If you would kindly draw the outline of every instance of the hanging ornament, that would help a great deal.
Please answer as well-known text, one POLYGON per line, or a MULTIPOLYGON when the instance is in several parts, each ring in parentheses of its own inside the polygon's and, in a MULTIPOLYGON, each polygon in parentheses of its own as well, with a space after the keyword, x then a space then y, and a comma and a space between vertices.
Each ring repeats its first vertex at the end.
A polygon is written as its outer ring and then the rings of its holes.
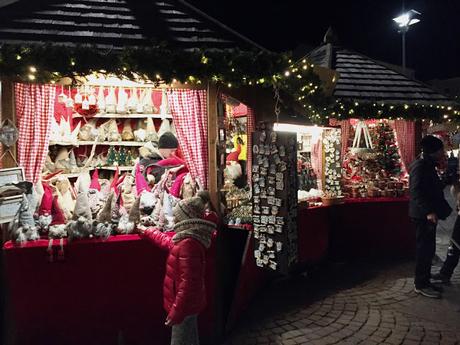
POLYGON ((8 148, 14 146, 18 139, 19 134, 17 129, 13 122, 8 119, 3 122, 1 127, 0 130, 0 142, 8 148))
POLYGON ((97 104, 98 108, 101 113, 104 113, 106 109, 106 106, 104 92, 104 87, 102 86, 100 86, 98 91, 97 104))
POLYGON ((167 98, 167 94, 166 89, 163 89, 162 92, 162 96, 160 109, 160 113, 162 117, 166 117, 166 116, 170 115, 170 111, 169 104, 167 98))
POLYGON ((82 93, 81 95, 80 90, 78 87, 74 102, 76 104, 81 104, 83 100, 82 93))
POLYGON ((89 105, 93 105, 93 106, 97 104, 97 101, 96 97, 94 93, 94 89, 92 88, 91 87, 90 92, 88 98, 89 105))
POLYGON ((58 103, 63 104, 65 104, 67 100, 67 96, 64 92, 64 88, 65 87, 61 86, 61 92, 58 96, 58 103))
POLYGON ((88 96, 85 96, 83 102, 82 100, 82 104, 81 109, 86 111, 90 109, 90 104, 88 98, 88 96))
POLYGON ((71 90, 70 85, 68 91, 69 96, 67 97, 66 95, 66 99, 65 104, 67 108, 73 108, 74 106, 74 102, 71 96, 71 90))

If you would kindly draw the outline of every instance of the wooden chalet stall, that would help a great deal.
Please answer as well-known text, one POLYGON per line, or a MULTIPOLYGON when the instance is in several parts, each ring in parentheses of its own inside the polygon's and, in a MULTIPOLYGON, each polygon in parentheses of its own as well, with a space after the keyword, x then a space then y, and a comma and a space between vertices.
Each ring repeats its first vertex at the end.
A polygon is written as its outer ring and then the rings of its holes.
MULTIPOLYGON (((249 80, 244 88, 232 87, 233 79, 221 77, 219 68, 229 75, 240 65, 229 68, 233 56, 253 69, 258 54, 270 54, 261 47, 181 0, 150 2, 132 0, 32 1, 0 1, 0 40, 3 59, 0 63, 2 102, 1 121, 9 120, 19 128, 19 141, 2 160, 3 168, 12 167, 17 163, 25 168, 26 177, 36 183, 48 161, 46 152, 50 146, 81 147, 89 145, 101 153, 100 147, 115 146, 119 156, 121 147, 143 146, 133 142, 118 141, 107 143, 99 141, 53 142, 50 138, 56 113, 65 110, 65 121, 80 121, 86 112, 76 114, 75 99, 82 96, 82 110, 98 109, 95 120, 152 119, 157 132, 165 119, 174 124, 182 154, 192 175, 198 176, 210 192, 213 205, 219 210, 222 199, 223 173, 225 166, 225 114, 237 107, 230 96, 238 97, 247 106, 245 125, 247 139, 253 127, 255 115, 267 117, 273 108, 271 91, 250 85, 263 84, 263 79, 249 80), (98 100, 106 99, 115 88, 118 96, 125 92, 128 98, 149 92, 150 112, 100 111, 98 100), (193 140, 188 135, 185 127, 195 128, 193 140), (91 96, 96 96, 96 103, 83 105, 91 96), (99 73, 95 78, 85 77, 89 72, 99 73), (78 83, 68 84, 70 75, 78 83), (110 84, 110 80, 117 80, 120 84, 110 84), (73 101, 66 104, 60 97, 73 101), (188 70, 198 67, 200 72, 188 70), (193 143, 194 150, 186 146, 193 143)), ((87 238, 69 242, 65 239, 42 239, 19 244, 8 240, 3 247, 4 289, 7 308, 5 314, 5 344, 27 344, 41 342, 49 344, 133 344, 168 343, 169 331, 164 325, 165 313, 162 307, 162 284, 166 254, 142 240, 135 234, 120 234, 107 239, 87 238)), ((204 343, 213 343, 223 334, 228 313, 235 320, 241 311, 239 299, 246 301, 257 289, 235 292, 242 259, 248 265, 254 264, 247 256, 248 234, 236 225, 237 232, 221 228, 208 254, 207 265, 207 307, 200 317, 200 335, 204 343)), ((101 164, 96 167, 111 179, 117 167, 101 164)), ((64 176, 73 183, 79 172, 64 176)), ((3 241, 7 240, 7 233, 3 231, 3 241)))
MULTIPOLYGON (((399 67, 375 60, 355 51, 337 45, 333 34, 330 30, 326 35, 324 44, 305 55, 314 65, 334 70, 332 95, 336 103, 333 110, 323 115, 323 123, 341 130, 341 142, 336 149, 340 152, 343 173, 341 187, 343 200, 339 205, 310 207, 299 211, 299 248, 307 248, 313 236, 301 236, 312 231, 323 241, 314 243, 325 243, 331 256, 342 258, 378 256, 383 257, 405 257, 415 255, 415 231, 408 217, 408 193, 407 178, 410 164, 420 152, 419 143, 422 135, 421 119, 448 119, 458 114, 454 102, 421 82, 406 76, 399 67)), ((322 171, 323 182, 327 191, 328 171, 322 171)), ((320 153, 328 160, 328 152, 320 153)))

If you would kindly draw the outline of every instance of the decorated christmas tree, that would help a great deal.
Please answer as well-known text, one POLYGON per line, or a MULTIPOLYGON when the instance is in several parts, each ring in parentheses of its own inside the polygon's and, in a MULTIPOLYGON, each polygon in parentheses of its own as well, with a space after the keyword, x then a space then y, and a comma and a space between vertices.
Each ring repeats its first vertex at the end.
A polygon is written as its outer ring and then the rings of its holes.
POLYGON ((107 158, 107 165, 112 167, 117 160, 117 153, 114 147, 115 146, 110 146, 108 151, 107 158))
POLYGON ((134 158, 132 154, 131 150, 128 150, 127 152, 126 161, 127 162, 125 162, 127 166, 129 166, 133 165, 134 161, 134 158))
POLYGON ((124 147, 121 147, 118 153, 118 164, 119 166, 123 166, 128 165, 126 162, 127 157, 127 153, 124 147))
POLYGON ((375 133, 375 150, 377 154, 377 160, 379 164, 381 169, 389 176, 398 176, 402 173, 401 166, 401 158, 399 154, 393 129, 390 126, 387 121, 385 121, 378 123, 375 133))

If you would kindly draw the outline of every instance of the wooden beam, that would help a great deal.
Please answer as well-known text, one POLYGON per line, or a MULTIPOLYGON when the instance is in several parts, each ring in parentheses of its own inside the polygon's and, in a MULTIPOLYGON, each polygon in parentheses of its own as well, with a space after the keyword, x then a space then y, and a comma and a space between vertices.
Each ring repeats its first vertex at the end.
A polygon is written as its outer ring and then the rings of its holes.
POLYGON ((208 82, 207 96, 208 118, 208 159, 209 163, 208 168, 208 175, 209 183, 208 187, 212 204, 215 210, 220 213, 220 202, 217 178, 218 180, 218 167, 217 153, 218 135, 218 93, 216 85, 208 82))
MULTIPOLYGON (((0 121, 2 122, 9 119, 12 123, 16 124, 15 108, 14 103, 14 82, 7 80, 1 80, 1 106, 0 121)), ((16 163, 10 154, 5 154, 2 160, 2 167, 7 168, 16 167, 16 163)), ((9 149, 13 156, 17 159, 16 152, 16 145, 9 149)), ((2 148, 2 153, 7 149, 4 145, 2 148)))

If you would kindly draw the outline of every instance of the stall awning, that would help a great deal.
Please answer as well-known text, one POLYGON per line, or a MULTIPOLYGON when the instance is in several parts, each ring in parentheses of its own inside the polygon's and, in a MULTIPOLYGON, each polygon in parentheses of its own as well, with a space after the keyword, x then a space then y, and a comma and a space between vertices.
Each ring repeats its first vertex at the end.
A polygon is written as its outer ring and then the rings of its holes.
POLYGON ((188 50, 197 48, 218 49, 239 48, 243 49, 254 48, 263 48, 182 0, 78 0, 72 1, 40 0, 2 0, 0 4, 0 43, 28 44, 49 42, 69 46, 90 44, 102 48, 120 48, 144 46, 165 42, 177 48, 188 50))

